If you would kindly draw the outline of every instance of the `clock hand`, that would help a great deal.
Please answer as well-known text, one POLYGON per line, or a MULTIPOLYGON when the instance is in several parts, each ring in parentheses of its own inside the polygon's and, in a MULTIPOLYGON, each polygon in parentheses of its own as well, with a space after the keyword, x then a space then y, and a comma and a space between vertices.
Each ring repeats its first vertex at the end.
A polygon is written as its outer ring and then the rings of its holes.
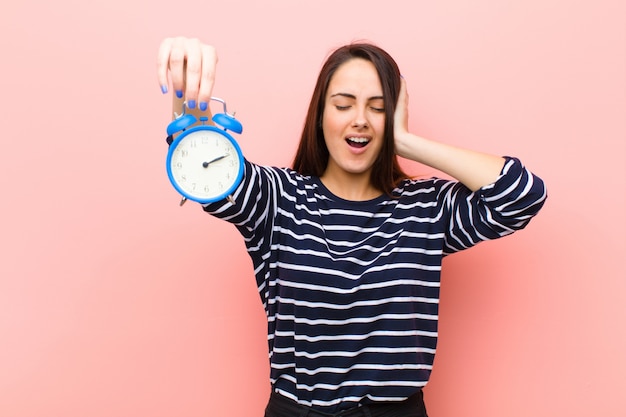
POLYGON ((220 160, 228 156, 229 156, 229 154, 225 154, 223 155, 218 157, 208 162, 203 162, 203 164, 202 164, 204 168, 207 168, 210 164, 220 160))

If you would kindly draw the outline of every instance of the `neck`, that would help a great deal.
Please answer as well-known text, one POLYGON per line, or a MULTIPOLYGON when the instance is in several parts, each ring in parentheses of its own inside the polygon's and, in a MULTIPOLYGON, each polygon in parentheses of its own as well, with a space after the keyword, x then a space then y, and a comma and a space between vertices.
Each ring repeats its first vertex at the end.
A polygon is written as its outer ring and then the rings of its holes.
POLYGON ((369 173, 365 174, 355 174, 343 173, 343 175, 331 175, 327 170, 320 178, 325 187, 335 195, 343 199, 351 201, 365 201, 373 199, 380 196, 383 193, 371 184, 369 173))

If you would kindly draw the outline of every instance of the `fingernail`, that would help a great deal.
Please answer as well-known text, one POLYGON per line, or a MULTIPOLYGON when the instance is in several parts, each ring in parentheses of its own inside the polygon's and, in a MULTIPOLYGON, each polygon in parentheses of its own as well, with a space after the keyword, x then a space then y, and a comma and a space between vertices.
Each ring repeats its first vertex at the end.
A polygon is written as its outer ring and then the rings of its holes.
POLYGON ((196 106, 196 101, 194 100, 189 100, 187 104, 188 104, 188 108, 190 109, 194 109, 196 106))
POLYGON ((199 105, 200 110, 202 111, 206 111, 208 106, 208 103, 206 102, 200 102, 199 105))
POLYGON ((178 98, 182 98, 183 96, 183 91, 181 90, 176 90, 176 95, 178 98))
POLYGON ((166 94, 168 91, 168 87, 165 85, 161 85, 161 90, 163 94, 166 94))

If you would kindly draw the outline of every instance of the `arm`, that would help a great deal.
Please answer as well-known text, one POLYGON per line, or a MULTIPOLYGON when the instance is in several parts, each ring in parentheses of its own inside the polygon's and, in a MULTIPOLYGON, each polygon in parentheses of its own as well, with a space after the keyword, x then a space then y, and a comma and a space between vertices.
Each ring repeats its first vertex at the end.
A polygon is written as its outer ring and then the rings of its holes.
POLYGON ((193 114, 197 117, 204 116, 211 118, 209 103, 215 79, 216 66, 218 61, 217 54, 214 47, 202 43, 197 39, 178 37, 164 39, 159 48, 157 64, 157 74, 159 83, 164 94, 169 91, 168 72, 174 92, 173 97, 173 113, 181 114, 183 103, 187 102, 187 112, 193 114))
POLYGON ((437 142, 412 134, 408 130, 408 96, 406 86, 406 81, 402 79, 401 89, 395 113, 394 126, 396 153, 400 156, 426 165, 439 170, 457 179, 472 191, 476 191, 482 187, 491 184, 498 178, 504 165, 505 160, 501 157, 468 150, 437 142))
POLYGON ((406 83, 403 79, 394 119, 394 127, 396 154, 435 168, 456 178, 461 183, 447 182, 440 195, 448 213, 444 252, 448 254, 468 248, 482 241, 499 238, 524 228, 545 202, 547 195, 544 182, 525 168, 520 161, 514 158, 505 158, 477 152, 435 142, 412 134, 408 132, 408 120, 406 83))
POLYGON ((468 248, 486 240, 490 240, 505 236, 526 227, 531 220, 540 210, 546 201, 547 195, 546 189, 542 180, 531 172, 516 158, 506 157, 502 172, 497 181, 474 192, 456 181, 445 181, 439 196, 447 212, 447 227, 445 233, 445 241, 444 254, 448 254, 468 248))
MULTIPOLYGON (((211 117, 209 104, 215 79, 216 66, 218 61, 216 51, 212 46, 201 43, 199 40, 179 37, 164 39, 159 48, 157 64, 157 74, 159 83, 164 94, 169 91, 169 80, 173 91, 173 112, 179 114, 182 110, 183 103, 187 104, 187 112, 197 117, 204 116, 211 117)), ((244 178, 233 194, 236 204, 232 205, 228 199, 203 206, 206 212, 235 224, 242 232, 247 239, 251 239, 256 228, 263 229, 271 218, 272 208, 276 197, 278 180, 272 170, 264 169, 246 161, 244 178)))

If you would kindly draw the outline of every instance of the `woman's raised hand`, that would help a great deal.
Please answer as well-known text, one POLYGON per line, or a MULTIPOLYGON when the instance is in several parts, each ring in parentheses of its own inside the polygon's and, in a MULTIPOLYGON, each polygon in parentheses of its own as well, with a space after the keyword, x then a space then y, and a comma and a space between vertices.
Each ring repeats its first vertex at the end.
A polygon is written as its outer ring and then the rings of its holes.
POLYGON ((158 80, 163 93, 167 93, 169 89, 168 72, 171 84, 177 98, 185 100, 188 108, 193 109, 198 105, 199 109, 203 111, 207 110, 215 79, 216 67, 218 60, 215 48, 194 38, 175 37, 164 39, 160 45, 158 54, 157 69, 158 80))
POLYGON ((408 128, 408 93, 405 79, 401 77, 401 86, 394 116, 394 136, 396 144, 396 151, 398 155, 406 157, 403 153, 402 140, 409 133, 408 128))

